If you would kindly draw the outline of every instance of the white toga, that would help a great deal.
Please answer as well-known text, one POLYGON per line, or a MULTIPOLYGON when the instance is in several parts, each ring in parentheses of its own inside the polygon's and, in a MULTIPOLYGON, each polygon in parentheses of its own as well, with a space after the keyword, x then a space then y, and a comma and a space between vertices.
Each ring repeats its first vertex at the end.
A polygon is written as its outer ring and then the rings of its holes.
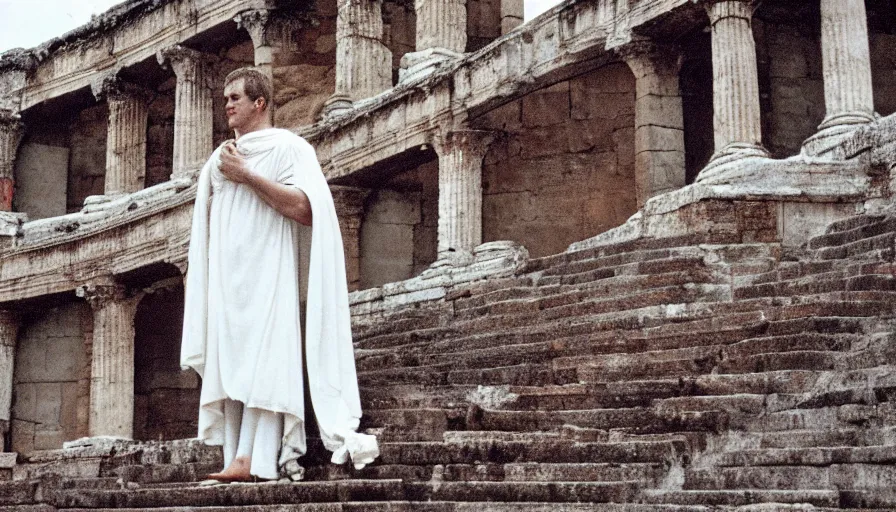
MULTIPOLYGON (((223 401, 229 398, 255 408, 284 413, 284 425, 280 465, 305 453, 301 328, 299 318, 299 278, 298 233, 296 223, 278 213, 247 186, 226 180, 218 169, 221 148, 216 149, 199 176, 189 252, 181 364, 195 369, 203 377, 199 417, 199 437, 209 444, 223 444, 224 423, 223 401)), ((308 196, 313 216, 306 314, 306 353, 310 392, 324 445, 334 453, 333 462, 343 462, 349 454, 357 466, 370 462, 378 454, 375 437, 356 434, 361 414, 352 344, 343 247, 332 197, 312 146, 290 131, 271 128, 243 135, 236 144, 251 170, 277 182, 297 187, 308 196)))

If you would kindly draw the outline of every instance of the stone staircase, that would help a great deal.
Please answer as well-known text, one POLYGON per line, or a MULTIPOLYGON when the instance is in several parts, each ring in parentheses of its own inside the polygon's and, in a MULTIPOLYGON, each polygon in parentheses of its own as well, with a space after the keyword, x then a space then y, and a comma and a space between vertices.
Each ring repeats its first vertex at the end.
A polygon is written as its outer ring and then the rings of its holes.
POLYGON ((362 427, 380 435, 381 458, 361 472, 329 464, 321 446, 312 439, 305 482, 200 487, 195 482, 220 465, 220 451, 191 441, 117 444, 27 455, 13 470, 13 481, 0 482, 0 508, 36 511, 118 509, 285 511, 581 511, 828 510, 840 509, 892 510, 896 505, 896 346, 893 342, 895 217, 860 216, 837 222, 796 258, 774 244, 743 243, 725 234, 628 242, 533 260, 520 276, 467 283, 448 292, 446 299, 413 305, 355 325, 357 361, 365 412, 362 427))

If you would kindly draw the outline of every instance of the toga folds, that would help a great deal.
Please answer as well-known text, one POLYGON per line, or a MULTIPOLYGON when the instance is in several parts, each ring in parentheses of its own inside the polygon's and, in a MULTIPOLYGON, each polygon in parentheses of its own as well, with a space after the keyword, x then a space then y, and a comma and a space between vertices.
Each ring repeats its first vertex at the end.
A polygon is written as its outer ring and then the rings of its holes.
POLYGON ((301 189, 309 199, 313 214, 307 298, 304 355, 299 311, 300 275, 298 226, 255 195, 249 186, 225 180, 219 169, 221 146, 212 155, 199 175, 188 257, 181 365, 195 369, 203 379, 197 435, 208 444, 221 445, 224 439, 224 399, 238 400, 246 406, 285 414, 279 464, 284 464, 306 452, 302 358, 307 361, 310 394, 325 447, 334 453, 332 462, 341 463, 351 457, 357 467, 370 462, 378 455, 375 437, 357 433, 361 411, 352 343, 343 246, 333 200, 312 146, 299 136, 282 129, 271 128, 245 134, 235 143, 252 171, 274 181, 301 189))

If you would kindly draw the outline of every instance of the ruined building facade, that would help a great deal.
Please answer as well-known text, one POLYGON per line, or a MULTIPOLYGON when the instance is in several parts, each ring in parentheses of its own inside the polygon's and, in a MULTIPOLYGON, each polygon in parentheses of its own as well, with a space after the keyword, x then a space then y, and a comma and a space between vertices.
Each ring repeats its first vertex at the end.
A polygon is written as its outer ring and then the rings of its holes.
MULTIPOLYGON (((428 420, 374 410, 408 390, 389 385, 418 384, 454 404, 429 408, 465 411, 467 430, 514 430, 472 419, 501 408, 467 388, 622 382, 629 371, 614 366, 626 356, 602 359, 591 352, 587 364, 557 332, 548 353, 529 354, 521 360, 477 353, 483 374, 462 365, 452 370, 427 363, 426 350, 471 353, 479 349, 451 350, 460 324, 507 331, 523 327, 508 320, 513 313, 540 318, 518 338, 557 324, 560 310, 598 299, 582 291, 599 289, 601 299, 630 296, 629 285, 599 284, 598 265, 580 263, 637 250, 666 251, 660 259, 674 267, 681 258, 701 254, 682 269, 690 279, 662 286, 662 293, 615 305, 600 314, 630 312, 632 324, 613 324, 613 332, 698 320, 689 316, 708 303, 703 322, 752 309, 867 301, 865 320, 884 324, 892 313, 874 301, 887 302, 892 269, 892 236, 874 248, 876 288, 835 290, 879 294, 836 298, 801 288, 786 299, 757 290, 806 262, 849 257, 851 249, 824 252, 840 231, 851 233, 889 217, 896 160, 896 8, 887 0, 569 0, 522 25, 522 0, 126 0, 89 24, 31 50, 12 50, 0 56, 0 469, 20 481, 43 475, 36 468, 70 457, 60 450, 66 441, 108 435, 137 441, 175 441, 195 437, 199 377, 178 367, 183 285, 197 172, 215 147, 229 137, 221 98, 226 73, 246 65, 256 65, 274 79, 274 125, 295 131, 313 144, 333 190, 343 232, 365 408, 372 410, 369 426, 389 436, 391 425, 413 430, 428 420), (515 365, 551 362, 550 372, 519 375, 515 365), (400 349, 399 340, 430 340, 435 348, 400 349), (688 265, 713 265, 706 282, 688 265), (662 321, 650 322, 648 308, 663 308, 662 321), (411 383, 409 374, 429 368, 434 372, 411 383)), ((720 349, 690 356, 697 362, 679 373, 657 362, 657 380, 727 374, 762 374, 764 367, 726 371, 720 349)), ((805 355, 787 371, 827 372, 835 380, 856 369, 805 355)), ((675 478, 673 468, 691 463, 678 452, 654 484, 679 490, 700 477, 675 478)), ((762 321, 810 318, 821 314, 762 309, 762 321)), ((752 391, 766 408, 770 397, 813 392, 790 381, 789 392, 752 391)), ((882 382, 891 374, 885 349, 861 369, 876 368, 882 382)), ((712 439, 703 436, 685 450, 692 457, 714 453, 712 439)), ((564 329, 581 326, 591 312, 562 316, 564 329)), ((656 503, 648 494, 614 494, 614 500, 656 503)), ((848 389, 881 395, 870 378, 848 389)), ((863 466, 884 487, 896 477, 863 466)), ((713 435, 725 435, 738 421, 715 424, 713 435)), ((876 341, 894 332, 882 327, 865 334, 876 341)), ((464 416, 434 415, 450 428, 464 416)), ((842 270, 844 280, 862 276, 864 271, 842 270)), ((892 434, 881 434, 878 445, 890 446, 892 434)), ((555 427, 583 426, 568 418, 555 427)), ((826 504, 830 494, 804 500, 826 504)), ((696 411, 673 409, 676 419, 696 411)))

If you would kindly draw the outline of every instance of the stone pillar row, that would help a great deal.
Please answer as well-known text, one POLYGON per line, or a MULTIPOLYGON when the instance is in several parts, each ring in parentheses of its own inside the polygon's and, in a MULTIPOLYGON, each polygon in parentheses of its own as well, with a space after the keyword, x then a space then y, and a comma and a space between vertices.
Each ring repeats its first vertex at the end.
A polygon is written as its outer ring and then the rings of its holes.
POLYGON ((176 75, 176 92, 172 178, 184 177, 201 168, 213 150, 213 103, 214 71, 212 66, 215 61, 213 56, 177 45, 157 53, 157 59, 161 65, 169 64, 176 75))
POLYGON ((493 132, 473 130, 449 132, 439 135, 433 143, 439 159, 439 178, 438 259, 458 263, 462 263, 469 259, 475 247, 482 243, 482 161, 494 137, 493 132))
POLYGON ((17 151, 23 136, 24 127, 20 120, 18 115, 10 111, 0 110, 0 211, 11 212, 14 190, 14 170, 17 151))
POLYGON ((104 194, 110 196, 132 193, 143 188, 146 169, 146 143, 148 112, 147 104, 148 92, 138 86, 124 81, 114 76, 108 76, 94 85, 93 91, 97 98, 107 100, 109 110, 107 140, 106 167, 104 194))
POLYGON ((93 311, 94 318, 90 393, 89 436, 110 436, 133 439, 134 392, 134 316, 142 293, 134 295, 127 294, 125 288, 109 279, 77 288, 77 295, 87 300, 93 311))
POLYGON ((327 102, 325 109, 327 113, 334 113, 350 109, 354 101, 370 97, 390 88, 392 84, 391 52, 382 42, 383 33, 382 0, 340 0, 338 7, 336 61, 336 76, 335 93, 327 102))

